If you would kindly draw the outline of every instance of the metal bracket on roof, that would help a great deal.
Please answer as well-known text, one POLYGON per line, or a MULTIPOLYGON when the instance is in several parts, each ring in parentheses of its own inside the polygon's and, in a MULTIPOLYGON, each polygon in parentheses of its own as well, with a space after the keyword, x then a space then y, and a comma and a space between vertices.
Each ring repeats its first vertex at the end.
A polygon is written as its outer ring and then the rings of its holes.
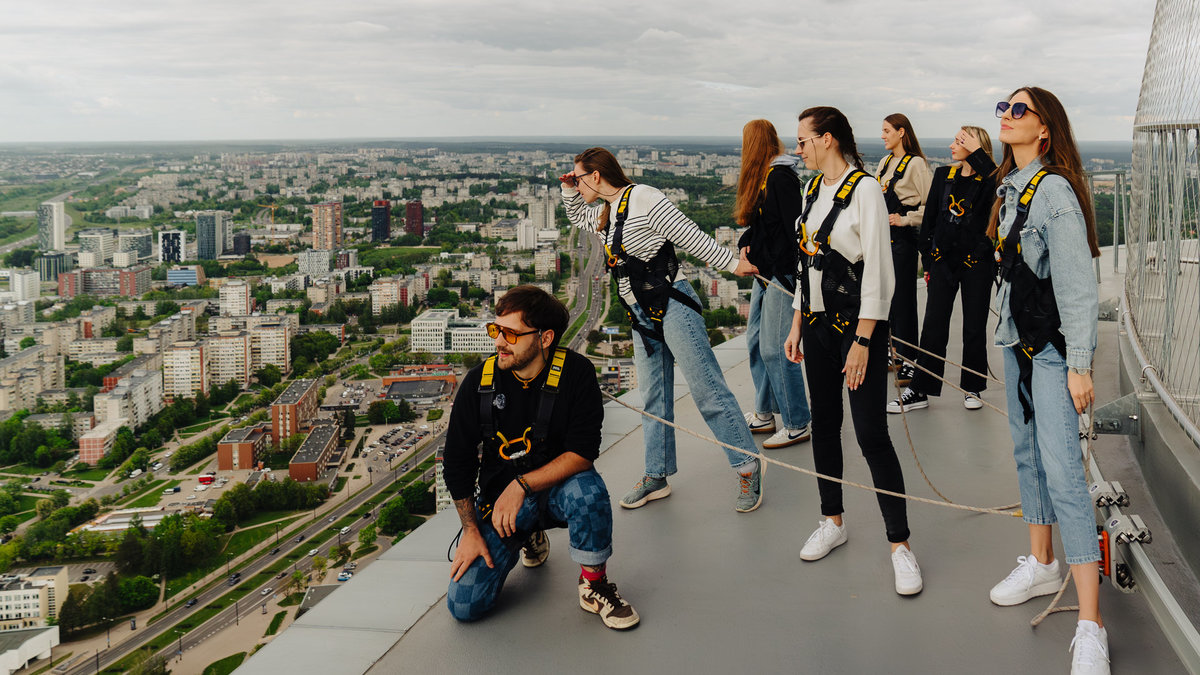
POLYGON ((1109 518, 1105 524, 1115 542, 1119 544, 1127 544, 1137 542, 1146 545, 1152 543, 1152 534, 1138 515, 1117 515, 1109 518))
POLYGON ((1131 436, 1139 440, 1141 439, 1140 418, 1140 403, 1136 395, 1131 393, 1094 409, 1092 424, 1092 433, 1097 434, 1114 434, 1131 436))
POLYGON ((1128 507, 1131 503, 1129 497, 1119 482, 1100 481, 1089 485, 1089 492, 1097 507, 1103 507, 1115 505, 1123 507, 1128 507))
POLYGON ((1119 298, 1111 298, 1104 301, 1099 304, 1098 319, 1102 321, 1117 321, 1119 317, 1119 298))

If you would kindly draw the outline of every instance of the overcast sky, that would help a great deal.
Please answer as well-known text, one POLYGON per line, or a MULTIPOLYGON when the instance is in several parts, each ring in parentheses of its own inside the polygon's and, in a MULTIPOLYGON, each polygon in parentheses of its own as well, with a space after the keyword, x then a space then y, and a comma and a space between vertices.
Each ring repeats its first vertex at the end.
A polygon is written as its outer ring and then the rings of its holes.
POLYGON ((796 112, 810 105, 836 105, 847 113, 859 138, 877 135, 882 116, 903 111, 913 120, 918 136, 949 137, 963 122, 994 128, 993 104, 1022 84, 1045 86, 1063 99, 1080 140, 1129 140, 1154 12, 1153 0, 955 2, 770 0, 764 1, 645 0, 638 2, 479 0, 160 0, 4 1, 0 32, 0 142, 482 136, 738 136, 744 122, 760 116, 772 120, 785 138, 794 135, 796 112))

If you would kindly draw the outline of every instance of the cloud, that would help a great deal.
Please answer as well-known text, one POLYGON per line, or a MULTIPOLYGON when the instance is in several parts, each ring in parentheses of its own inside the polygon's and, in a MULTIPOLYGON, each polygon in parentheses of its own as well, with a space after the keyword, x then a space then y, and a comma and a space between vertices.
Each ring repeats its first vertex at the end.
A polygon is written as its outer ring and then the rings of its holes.
POLYGON ((484 2, 480 0, 344 0, 338 3, 257 0, 159 1, 113 0, 107 3, 72 3, 70 12, 46 3, 13 3, 0 31, 0 141, 231 138, 499 135, 737 135, 746 120, 764 116, 786 130, 804 106, 827 103, 844 109, 859 132, 874 131, 883 115, 900 110, 909 114, 921 135, 944 136, 963 122, 988 124, 994 102, 1027 82, 1050 88, 1067 104, 1078 136, 1087 139, 1126 139, 1137 98, 1154 9, 1152 0, 1104 0, 1010 8, 1000 15, 993 6, 935 0, 922 5, 922 15, 947 17, 944 21, 916 21, 909 6, 882 0, 857 0, 850 14, 843 3, 796 3, 790 0, 708 6, 677 1, 552 4, 539 0, 484 2), (105 124, 79 125, 81 114, 105 124))

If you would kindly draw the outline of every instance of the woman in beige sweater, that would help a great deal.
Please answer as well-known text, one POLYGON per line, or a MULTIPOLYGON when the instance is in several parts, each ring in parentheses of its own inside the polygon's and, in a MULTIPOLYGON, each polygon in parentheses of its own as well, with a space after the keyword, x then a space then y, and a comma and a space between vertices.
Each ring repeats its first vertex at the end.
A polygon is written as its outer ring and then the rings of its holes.
MULTIPOLYGON (((932 175, 910 121, 904 114, 895 113, 883 118, 881 138, 889 153, 878 164, 875 175, 883 190, 889 215, 892 254, 896 283, 889 317, 892 336, 909 343, 917 345, 918 331, 916 292, 919 229, 923 219, 925 203, 932 180, 932 175)), ((901 366, 897 375, 898 384, 904 386, 910 383, 915 371, 913 366, 897 362, 893 365, 901 366)), ((916 360, 917 352, 915 348, 896 343, 896 353, 911 362, 916 360)))

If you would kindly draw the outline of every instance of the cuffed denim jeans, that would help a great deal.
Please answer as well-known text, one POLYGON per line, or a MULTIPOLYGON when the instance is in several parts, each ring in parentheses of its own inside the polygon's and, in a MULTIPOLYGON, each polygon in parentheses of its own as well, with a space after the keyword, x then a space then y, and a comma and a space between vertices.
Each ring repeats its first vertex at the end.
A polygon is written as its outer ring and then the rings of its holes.
POLYGON ((1067 387, 1067 367, 1064 359, 1052 345, 1032 358, 1032 392, 1028 392, 1034 411, 1033 419, 1026 425, 1018 397, 1019 367, 1012 348, 1004 348, 1004 361, 1007 407, 1017 469, 1023 516, 1026 523, 1047 525, 1058 522, 1067 564, 1072 566, 1100 561, 1094 509, 1087 488, 1078 433, 1078 417, 1067 387))
MULTIPOLYGON (((477 508, 477 518, 494 564, 490 569, 482 557, 477 558, 458 581, 451 581, 447 593, 447 605, 453 617, 461 621, 472 621, 480 618, 494 607, 508 575, 516 564, 526 535, 540 528, 540 493, 526 498, 517 515, 518 534, 508 541, 502 540, 490 521, 484 522, 477 508)), ((605 564, 612 552, 612 515, 610 498, 603 480, 593 468, 573 475, 549 490, 546 506, 554 519, 567 523, 570 542, 570 557, 579 564, 594 567, 605 564)))
MULTIPOLYGON (((716 439, 757 454, 757 449, 739 406, 728 386, 710 345, 703 317, 686 305, 671 298, 662 323, 665 343, 649 337, 650 351, 639 333, 634 336, 634 357, 639 387, 646 411, 669 421, 674 421, 674 366, 677 362, 688 383, 693 400, 716 439)), ((645 472, 647 476, 663 478, 677 473, 675 430, 648 418, 643 424, 645 448, 645 472)), ((727 459, 734 470, 740 470, 756 461, 755 457, 724 448, 727 459)), ((689 282, 680 279, 674 287, 700 302, 689 282)), ((649 327, 651 322, 639 306, 633 304, 634 319, 649 327)))
MULTIPOLYGON (((752 288, 750 310, 746 335, 749 353, 749 365, 755 388, 755 413, 780 413, 786 429, 800 429, 812 421, 804 381, 803 366, 786 359, 783 347, 791 328, 791 320, 793 315, 792 298, 773 285, 765 286, 756 280, 752 288)), ((786 286, 794 283, 789 276, 786 284, 777 277, 772 280, 786 286)))

